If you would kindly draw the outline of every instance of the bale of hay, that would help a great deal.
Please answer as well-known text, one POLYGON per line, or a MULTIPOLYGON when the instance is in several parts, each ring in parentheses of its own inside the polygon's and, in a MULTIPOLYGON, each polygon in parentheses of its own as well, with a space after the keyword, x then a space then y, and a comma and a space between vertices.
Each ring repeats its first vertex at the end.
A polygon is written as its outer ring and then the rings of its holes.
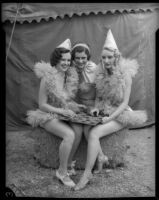
MULTIPOLYGON (((41 128, 35 128, 30 135, 34 140, 35 141, 34 146, 34 156, 41 166, 48 167, 55 169, 58 168, 59 164, 59 146, 62 140, 62 139, 52 134, 41 128)), ((109 163, 109 168, 114 167, 112 168, 119 166, 124 165, 125 159, 124 161, 124 156, 126 152, 126 146, 124 142, 124 141, 126 137, 127 129, 124 129, 117 132, 102 138, 100 140, 103 151, 108 157, 110 162, 109 163)), ((87 142, 83 136, 78 149, 76 153, 75 152, 74 160, 76 160, 76 164, 75 168, 78 169, 84 169, 86 160, 87 150, 87 142)))
MULTIPOLYGON (((124 166, 126 163, 124 156, 126 152, 127 148, 127 144, 126 146, 125 141, 127 130, 128 129, 124 129, 119 131, 104 137, 100 139, 101 146, 104 154, 108 156, 109 161, 109 165, 108 165, 104 167, 113 168, 120 166, 124 166)), ((78 149, 74 157, 74 158, 76 161, 76 168, 78 169, 82 169, 85 167, 85 163, 87 154, 87 143, 84 137, 83 137, 78 149)), ((96 168, 96 165, 95 166, 96 168)))

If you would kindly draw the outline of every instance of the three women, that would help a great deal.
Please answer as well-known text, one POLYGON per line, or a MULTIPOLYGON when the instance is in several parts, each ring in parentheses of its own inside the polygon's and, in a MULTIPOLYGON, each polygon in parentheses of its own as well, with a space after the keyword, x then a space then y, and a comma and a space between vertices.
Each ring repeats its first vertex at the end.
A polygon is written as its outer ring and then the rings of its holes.
MULTIPOLYGON (((60 164, 59 168, 56 172, 56 176, 66 185, 73 187, 75 190, 79 190, 85 187, 92 177, 92 169, 95 163, 96 159, 101 163, 107 162, 107 158, 103 153, 101 148, 99 139, 105 136, 128 126, 142 124, 148 119, 145 111, 133 111, 128 105, 131 89, 132 79, 137 72, 139 66, 136 60, 124 59, 121 55, 116 44, 113 35, 109 29, 107 36, 101 55, 101 61, 97 67, 94 63, 90 61, 90 50, 88 44, 80 43, 76 44, 72 49, 72 67, 69 67, 71 58, 70 50, 62 53, 60 57, 55 64, 51 64, 57 68, 50 68, 49 73, 42 73, 41 77, 44 76, 41 81, 39 96, 39 106, 40 110, 28 112, 28 122, 33 125, 36 124, 40 126, 64 139, 60 146, 59 150, 60 164), (82 133, 83 131, 88 141, 88 145, 86 166, 83 174, 77 185, 69 178, 67 171, 68 161, 71 154, 71 150, 73 150, 71 159, 79 144, 82 133), (59 120, 57 114, 61 114, 73 117, 78 110, 79 109, 86 109, 85 107, 80 104, 84 104, 87 108, 87 112, 98 115, 103 114, 103 124, 92 127, 85 125, 69 123, 69 124, 59 120), (77 109, 73 111, 73 107, 69 107, 71 100, 77 109), (74 137, 78 135, 77 139, 74 137)), ((38 74, 36 69, 35 67, 35 72, 38 74)), ((55 57, 51 60, 56 60, 55 57)))

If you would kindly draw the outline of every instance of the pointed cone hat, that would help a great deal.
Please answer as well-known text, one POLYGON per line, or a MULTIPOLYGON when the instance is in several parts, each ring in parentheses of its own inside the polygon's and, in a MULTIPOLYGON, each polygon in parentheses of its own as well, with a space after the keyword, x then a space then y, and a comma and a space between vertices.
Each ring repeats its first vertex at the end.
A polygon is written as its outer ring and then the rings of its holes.
POLYGON ((67 49, 71 51, 71 43, 70 39, 66 39, 65 41, 58 46, 56 47, 59 48, 63 48, 67 49))
POLYGON ((106 48, 117 49, 118 51, 118 48, 116 44, 115 40, 112 33, 110 29, 109 28, 107 35, 103 48, 108 47, 106 48))

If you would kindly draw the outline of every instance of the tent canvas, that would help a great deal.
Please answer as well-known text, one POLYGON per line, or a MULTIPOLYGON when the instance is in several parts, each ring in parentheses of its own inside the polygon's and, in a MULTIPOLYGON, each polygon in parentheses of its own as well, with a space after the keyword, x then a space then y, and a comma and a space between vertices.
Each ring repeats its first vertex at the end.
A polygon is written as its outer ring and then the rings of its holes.
POLYGON ((49 62, 49 58, 50 54, 55 47, 67 38, 70 38, 73 43, 80 41, 86 42, 90 44, 92 54, 91 58, 95 63, 99 63, 99 58, 101 51, 108 29, 111 28, 119 49, 124 57, 137 59, 140 65, 140 69, 133 81, 132 90, 129 105, 134 109, 146 109, 149 117, 148 122, 153 123, 155 119, 155 36, 159 26, 158 16, 159 16, 159 3, 126 3, 91 3, 87 4, 81 3, 69 3, 64 4, 56 3, 4 3, 2 6, 2 16, 3 28, 5 32, 7 61, 6 62, 6 126, 8 130, 12 130, 29 127, 25 121, 26 111, 32 109, 38 108, 38 97, 39 81, 33 72, 33 67, 35 62, 42 60, 49 62), (9 50, 7 55, 8 48, 9 50))

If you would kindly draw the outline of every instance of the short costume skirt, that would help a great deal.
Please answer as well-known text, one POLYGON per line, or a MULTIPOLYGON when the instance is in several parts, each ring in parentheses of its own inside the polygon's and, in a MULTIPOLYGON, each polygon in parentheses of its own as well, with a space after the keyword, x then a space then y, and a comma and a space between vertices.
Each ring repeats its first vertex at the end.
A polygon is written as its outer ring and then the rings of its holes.
POLYGON ((47 122, 54 119, 58 119, 58 115, 54 113, 50 113, 42 111, 39 109, 35 110, 36 111, 31 110, 27 112, 27 116, 26 120, 28 124, 29 124, 33 127, 41 126, 41 127, 47 122))

